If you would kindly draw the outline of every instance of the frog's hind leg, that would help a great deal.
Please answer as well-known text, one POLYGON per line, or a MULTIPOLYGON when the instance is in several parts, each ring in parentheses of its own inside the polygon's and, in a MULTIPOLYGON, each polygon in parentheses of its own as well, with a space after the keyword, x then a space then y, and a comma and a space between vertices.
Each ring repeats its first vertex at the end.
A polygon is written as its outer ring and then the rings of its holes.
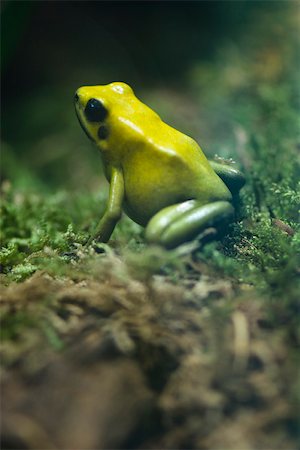
POLYGON ((149 242, 162 245, 167 248, 173 248, 183 243, 194 239, 207 228, 214 228, 218 233, 232 221, 234 214, 234 209, 230 202, 224 201, 217 201, 205 205, 197 200, 188 200, 188 201, 170 206, 165 208, 159 212, 151 219, 146 228, 146 238, 149 242))

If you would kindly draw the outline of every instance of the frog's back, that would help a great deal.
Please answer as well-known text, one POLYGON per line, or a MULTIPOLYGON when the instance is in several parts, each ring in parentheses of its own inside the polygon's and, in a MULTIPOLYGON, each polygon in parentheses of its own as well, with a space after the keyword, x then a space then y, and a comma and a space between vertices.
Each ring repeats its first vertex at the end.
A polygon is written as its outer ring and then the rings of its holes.
POLYGON ((212 169, 201 149, 194 140, 164 123, 158 116, 148 125, 147 133, 142 142, 126 154, 123 164, 125 182, 126 202, 125 207, 129 216, 138 223, 145 225, 152 216, 164 207, 190 199, 196 198, 205 204, 215 200, 230 200, 231 194, 225 185, 212 169))

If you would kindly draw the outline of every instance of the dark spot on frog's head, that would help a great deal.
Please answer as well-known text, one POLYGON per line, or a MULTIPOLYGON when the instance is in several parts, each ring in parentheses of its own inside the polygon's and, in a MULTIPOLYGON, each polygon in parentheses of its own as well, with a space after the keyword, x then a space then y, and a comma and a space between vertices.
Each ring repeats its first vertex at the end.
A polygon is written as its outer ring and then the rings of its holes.
POLYGON ((86 119, 90 122, 100 122, 104 120, 107 117, 108 113, 107 109, 104 106, 99 100, 92 98, 87 102, 84 112, 86 119))
POLYGON ((98 130, 98 138, 101 140, 103 140, 107 138, 109 134, 109 130, 108 130, 107 126, 103 125, 101 125, 98 130))
POLYGON ((74 96, 74 102, 77 103, 79 99, 79 94, 78 96, 77 91, 74 96))

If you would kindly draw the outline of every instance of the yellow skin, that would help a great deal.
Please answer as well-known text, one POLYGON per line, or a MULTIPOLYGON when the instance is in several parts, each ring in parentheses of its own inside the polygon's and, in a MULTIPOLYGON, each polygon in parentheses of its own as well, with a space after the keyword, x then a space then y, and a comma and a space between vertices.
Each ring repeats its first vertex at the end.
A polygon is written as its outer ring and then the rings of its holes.
POLYGON ((101 86, 87 86, 79 88, 75 95, 75 105, 77 116, 84 130, 100 149, 107 179, 110 183, 110 192, 107 208, 97 228, 94 238, 102 242, 108 241, 117 222, 120 218, 123 209, 132 220, 146 228, 146 238, 150 241, 170 248, 192 239, 210 227, 220 228, 233 219, 232 193, 237 193, 244 183, 243 175, 231 166, 208 161, 197 143, 191 138, 164 123, 156 113, 136 98, 131 88, 125 83, 117 82, 101 86))

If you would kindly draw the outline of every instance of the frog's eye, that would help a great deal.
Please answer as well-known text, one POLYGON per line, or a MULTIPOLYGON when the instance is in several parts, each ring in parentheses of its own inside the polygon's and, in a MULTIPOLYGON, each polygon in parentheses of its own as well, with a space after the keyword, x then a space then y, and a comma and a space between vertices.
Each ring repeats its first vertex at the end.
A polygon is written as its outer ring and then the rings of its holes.
POLYGON ((106 117, 108 113, 107 109, 104 106, 99 100, 92 98, 87 102, 84 112, 84 113, 86 117, 89 122, 99 122, 103 121, 106 117))

